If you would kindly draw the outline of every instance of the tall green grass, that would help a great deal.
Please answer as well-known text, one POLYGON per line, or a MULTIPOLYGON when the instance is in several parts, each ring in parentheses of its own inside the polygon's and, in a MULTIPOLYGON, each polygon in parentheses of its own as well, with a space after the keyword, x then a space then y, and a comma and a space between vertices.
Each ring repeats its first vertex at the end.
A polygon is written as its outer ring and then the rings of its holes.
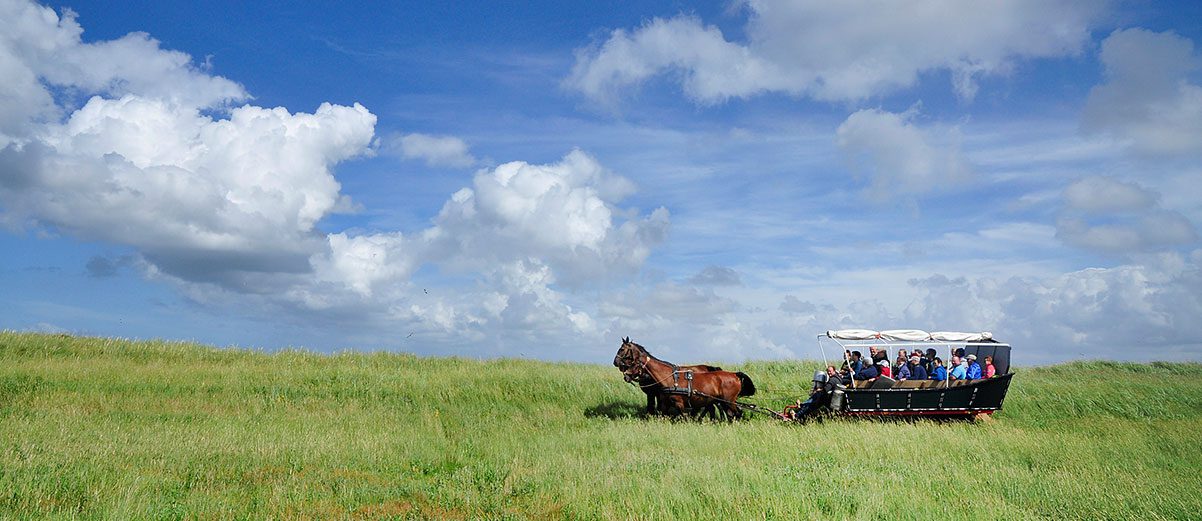
MULTIPOLYGON (((1090 362, 1019 370, 1003 410, 988 422, 834 420, 795 426, 759 416, 733 425, 641 418, 644 396, 607 366, 510 360, 485 361, 392 354, 316 354, 300 351, 269 353, 168 342, 143 342, 22 333, 0 333, 0 517, 68 519, 632 519, 727 518, 986 519, 1198 519, 1202 502, 1202 366, 1195 364, 1137 364, 1090 362)), ((748 372, 762 390, 752 400, 777 409, 798 396, 818 363, 761 362, 727 367, 748 372)))

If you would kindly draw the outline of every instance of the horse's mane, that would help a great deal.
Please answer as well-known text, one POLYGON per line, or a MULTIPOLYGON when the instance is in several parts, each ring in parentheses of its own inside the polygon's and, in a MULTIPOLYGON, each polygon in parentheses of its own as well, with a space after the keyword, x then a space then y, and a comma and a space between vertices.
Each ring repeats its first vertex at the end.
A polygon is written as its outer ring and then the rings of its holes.
POLYGON ((642 345, 632 341, 626 341, 631 345, 638 349, 641 354, 659 362, 664 363, 671 365, 674 365, 653 355, 642 345))
MULTIPOLYGON (((659 358, 653 355, 642 345, 632 341, 626 341, 637 349, 638 349, 641 354, 659 362, 676 367, 676 364, 667 361, 659 358)), ((709 371, 721 371, 723 368, 716 366, 703 364, 702 367, 709 371)))

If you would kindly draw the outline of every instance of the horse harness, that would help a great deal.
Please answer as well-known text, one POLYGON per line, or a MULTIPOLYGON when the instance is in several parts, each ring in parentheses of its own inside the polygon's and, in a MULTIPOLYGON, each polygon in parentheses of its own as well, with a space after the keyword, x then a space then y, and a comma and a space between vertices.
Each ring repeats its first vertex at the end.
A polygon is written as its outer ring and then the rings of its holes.
MULTIPOLYGON (((659 385, 663 386, 661 393, 678 395, 687 397, 698 396, 709 399, 715 399, 719 401, 726 402, 725 401, 693 389, 693 383, 694 371, 690 369, 682 369, 678 366, 670 362, 664 362, 672 367, 672 386, 665 386, 657 380, 649 384, 636 383, 633 381, 629 382, 642 388, 646 388, 655 385, 659 385), (681 387, 681 379, 683 378, 685 385, 681 387)), ((650 360, 650 356, 645 356, 639 368, 639 374, 651 374, 647 370, 647 366, 650 360)), ((691 414, 693 411, 690 400, 685 400, 685 412, 691 414)))

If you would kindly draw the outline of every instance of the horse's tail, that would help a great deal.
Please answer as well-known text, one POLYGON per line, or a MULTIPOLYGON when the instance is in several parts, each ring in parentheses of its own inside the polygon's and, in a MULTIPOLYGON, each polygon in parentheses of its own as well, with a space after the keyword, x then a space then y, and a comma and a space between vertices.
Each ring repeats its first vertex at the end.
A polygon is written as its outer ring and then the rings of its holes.
POLYGON ((742 385, 738 396, 751 396, 755 394, 756 390, 754 383, 748 375, 742 372, 737 372, 735 373, 742 385))
POLYGON ((714 372, 715 371, 721 371, 722 369, 721 367, 708 365, 704 365, 701 367, 704 367, 706 371, 714 372))

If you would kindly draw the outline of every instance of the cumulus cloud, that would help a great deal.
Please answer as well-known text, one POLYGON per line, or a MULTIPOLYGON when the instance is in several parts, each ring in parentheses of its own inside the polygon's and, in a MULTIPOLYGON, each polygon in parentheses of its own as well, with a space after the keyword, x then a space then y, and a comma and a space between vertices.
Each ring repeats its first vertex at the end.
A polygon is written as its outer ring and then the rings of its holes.
POLYGON ((901 195, 917 195, 929 192, 944 190, 967 179, 973 170, 954 143, 936 144, 934 136, 913 124, 914 111, 899 114, 873 109, 865 109, 852 114, 836 129, 837 144, 852 165, 853 171, 866 174, 872 181, 868 193, 878 199, 901 195))
POLYGON ((1086 177, 1073 182, 1063 191, 1064 209, 1056 224, 1056 236, 1069 245, 1096 251, 1125 254, 1159 250, 1195 243, 1199 238, 1192 222, 1179 212, 1161 208, 1159 194, 1142 186, 1108 177, 1086 177))
POLYGON ((4 205, 3 219, 14 226, 31 221, 85 238, 135 246, 163 270, 187 278, 221 280, 247 272, 303 269, 307 259, 321 244, 313 229, 321 218, 347 204, 330 169, 335 163, 362 153, 370 141, 376 118, 364 108, 323 105, 312 114, 291 114, 285 110, 244 106, 232 110, 229 119, 214 120, 195 109, 130 94, 118 99, 92 98, 64 123, 40 126, 41 139, 0 149, 0 201, 4 205))
POLYGON ((516 161, 476 172, 472 185, 452 194, 430 227, 407 234, 396 232, 342 232, 326 235, 324 245, 308 257, 308 269, 298 273, 259 274, 256 280, 222 285, 155 272, 154 276, 170 280, 195 300, 215 306, 256 295, 259 307, 272 307, 303 315, 320 314, 314 320, 342 319, 380 330, 399 323, 413 329, 425 346, 441 346, 448 350, 486 356, 491 345, 499 354, 513 354, 499 346, 518 341, 573 341, 595 337, 605 330, 598 317, 596 301, 575 302, 567 288, 604 288, 607 281, 618 281, 638 270, 653 248, 663 241, 669 224, 668 211, 660 208, 645 215, 616 205, 634 189, 629 181, 603 168, 595 159, 580 151, 572 151, 557 163, 539 165, 516 161), (475 282, 466 286, 437 283, 432 287, 420 288, 410 279, 423 266, 433 266, 447 276, 467 276, 475 282))
POLYGON ((115 40, 85 44, 81 39, 83 31, 73 12, 66 9, 61 17, 50 8, 18 0, 0 1, 0 19, 5 20, 5 28, 0 33, 0 77, 5 78, 4 95, 0 97, 0 146, 30 137, 38 128, 31 124, 57 121, 66 109, 54 98, 100 93, 113 98, 135 93, 180 105, 194 107, 211 107, 246 99, 248 95, 241 86, 227 79, 207 74, 192 64, 190 57, 183 53, 160 49, 159 42, 143 33, 132 33, 115 40))
POLYGON ((634 190, 631 182, 606 170, 592 157, 578 150, 570 153, 558 164, 535 165, 517 160, 476 174, 472 187, 459 190, 444 205, 435 221, 436 227, 424 233, 435 256, 448 259, 449 264, 476 269, 495 262, 530 257, 541 259, 555 270, 561 282, 576 285, 597 277, 630 272, 641 265, 654 247, 664 239, 669 221, 668 211, 661 207, 642 219, 621 219, 616 205, 634 190))
POLYGON ((68 10, 61 18, 52 10, 29 3, 9 1, 0 3, 7 24, 0 36, 0 66, 19 81, 5 82, 0 102, 14 104, 4 108, 0 144, 0 221, 11 228, 45 227, 85 238, 136 247, 157 271, 189 280, 211 281, 236 288, 259 273, 306 271, 309 257, 324 247, 313 226, 322 218, 349 205, 331 171, 334 164, 365 152, 373 136, 375 117, 359 104, 349 107, 322 104, 312 115, 246 105, 230 108, 226 105, 249 97, 240 85, 197 69, 186 54, 162 49, 148 35, 137 33, 112 41, 86 43, 81 40, 82 28, 68 10))
POLYGON ((405 159, 422 160, 429 166, 442 166, 463 168, 473 166, 479 161, 471 155, 468 144, 461 139, 451 136, 437 136, 418 133, 411 133, 392 137, 387 145, 388 149, 398 154, 405 159))
POLYGON ((1106 81, 1091 91, 1082 115, 1082 128, 1086 133, 1112 135, 1126 142, 1138 153, 1156 156, 1195 155, 1202 150, 1202 86, 1191 79, 1202 63, 1194 51, 1193 41, 1171 32, 1158 33, 1139 28, 1116 31, 1102 42, 1100 58, 1105 70, 1106 81))
POLYGON ((901 3, 756 0, 748 2, 747 42, 730 41, 718 28, 687 14, 668 19, 656 18, 633 30, 616 29, 602 43, 578 51, 576 64, 565 84, 596 100, 612 101, 618 92, 666 72, 678 73, 686 95, 699 103, 717 103, 732 97, 747 97, 766 92, 780 92, 830 101, 859 100, 912 86, 924 71, 949 70, 955 91, 962 99, 972 99, 977 90, 976 77, 1007 72, 1018 59, 1068 56, 1076 54, 1089 39, 1090 28, 1106 5, 1101 3, 1025 1, 976 3, 945 0, 901 3))

